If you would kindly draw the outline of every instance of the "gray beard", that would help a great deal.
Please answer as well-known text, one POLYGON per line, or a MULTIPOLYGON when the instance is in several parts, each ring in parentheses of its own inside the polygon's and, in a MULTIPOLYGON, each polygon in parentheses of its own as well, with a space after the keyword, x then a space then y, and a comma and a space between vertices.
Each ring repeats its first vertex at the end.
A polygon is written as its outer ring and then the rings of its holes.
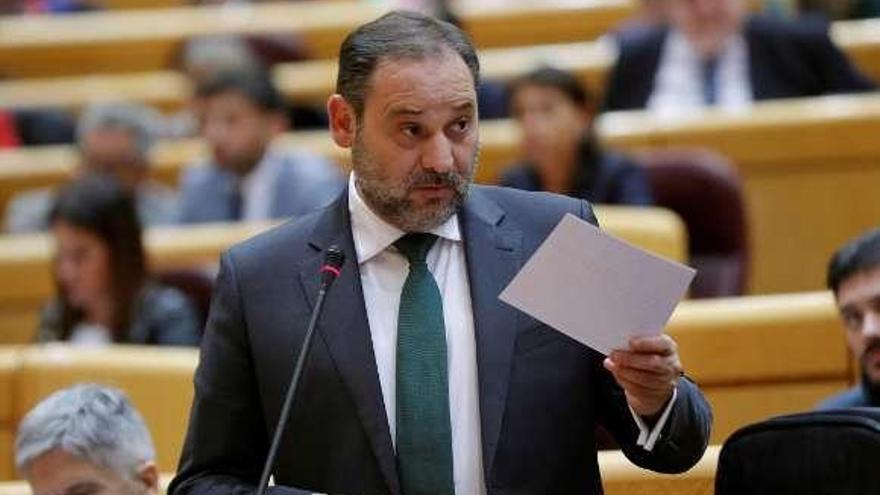
POLYGON ((406 232, 427 232, 441 225, 460 210, 467 196, 477 164, 477 154, 475 154, 469 171, 464 173, 455 170, 439 173, 417 169, 404 179, 396 182, 389 179, 382 169, 363 148, 362 144, 356 139, 352 152, 353 167, 355 171, 355 184, 365 201, 373 211, 389 223, 406 232), (447 201, 439 200, 417 210, 408 197, 410 191, 416 186, 429 185, 447 185, 453 189, 453 197, 447 201))

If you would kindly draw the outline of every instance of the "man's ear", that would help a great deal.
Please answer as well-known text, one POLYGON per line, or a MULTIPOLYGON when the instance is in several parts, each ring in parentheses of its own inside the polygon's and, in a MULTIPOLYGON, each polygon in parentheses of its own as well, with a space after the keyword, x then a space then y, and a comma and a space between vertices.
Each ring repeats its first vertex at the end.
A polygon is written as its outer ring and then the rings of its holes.
POLYGON ((138 470, 138 478, 140 482, 142 482, 146 489, 144 493, 151 495, 156 495, 160 493, 159 480, 159 474, 157 465, 152 461, 148 461, 141 465, 138 470))
POLYGON ((338 94, 335 94, 329 97, 327 104, 327 110, 331 135, 335 143, 342 148, 349 148, 353 145, 355 138, 357 123, 354 108, 344 97, 338 94))

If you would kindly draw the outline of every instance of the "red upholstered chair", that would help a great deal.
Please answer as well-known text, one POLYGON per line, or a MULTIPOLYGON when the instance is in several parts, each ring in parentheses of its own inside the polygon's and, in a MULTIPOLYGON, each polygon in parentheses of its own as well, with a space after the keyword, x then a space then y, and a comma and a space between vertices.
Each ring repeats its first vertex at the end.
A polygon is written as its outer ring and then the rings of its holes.
POLYGON ((724 157, 711 151, 699 149, 663 149, 642 152, 635 156, 647 169, 656 204, 674 211, 683 219, 688 231, 690 265, 697 269, 698 273, 691 287, 691 297, 699 298, 741 295, 745 293, 749 262, 749 252, 747 218, 740 179, 736 171, 724 157))

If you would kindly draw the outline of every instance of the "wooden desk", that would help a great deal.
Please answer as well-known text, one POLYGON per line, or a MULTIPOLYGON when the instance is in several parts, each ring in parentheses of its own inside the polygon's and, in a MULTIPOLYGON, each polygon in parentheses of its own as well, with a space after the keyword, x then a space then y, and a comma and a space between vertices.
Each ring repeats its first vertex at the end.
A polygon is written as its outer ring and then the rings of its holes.
MULTIPOLYGON (((823 292, 681 302, 666 329, 678 342, 683 362, 689 376, 698 382, 712 404, 715 419, 711 443, 720 445, 735 429, 772 416, 812 409, 818 401, 850 385, 852 367, 845 350, 843 331, 838 321, 831 294, 823 292)), ((1 389, 13 393, 14 415, 17 419, 49 392, 80 380, 98 380, 126 389, 151 426, 160 454, 160 465, 164 470, 173 469, 186 422, 186 410, 191 399, 191 375, 196 363, 196 350, 187 348, 172 352, 166 349, 122 347, 111 350, 71 351, 68 347, 26 347, 11 360, 15 386, 1 389)), ((705 493, 714 472, 714 450, 709 456, 685 477, 669 477, 645 472, 631 466, 613 453, 603 473, 609 493, 705 493), (652 491, 655 486, 665 486, 663 491, 652 491)))
POLYGON ((632 464, 621 451, 600 451, 597 456, 605 495, 713 495, 715 475, 721 445, 710 445, 703 457, 693 468, 683 474, 671 475, 657 473, 640 468, 632 464))
MULTIPOLYGON (((642 112, 622 112, 605 115, 598 123, 599 134, 611 147, 630 150, 658 147, 696 146, 713 148, 728 156, 743 177, 750 228, 753 262, 749 288, 754 294, 822 289, 826 264, 831 252, 848 239, 877 224, 880 217, 880 198, 875 191, 880 181, 880 94, 862 95, 810 98, 760 103, 748 112, 730 115, 711 110, 677 122, 667 122, 642 112)), ((0 207, 13 193, 27 188, 58 183, 69 177, 75 163, 75 153, 71 147, 48 147, 43 149, 0 152, 0 207)), ((495 182, 501 169, 517 158, 518 127, 509 120, 483 122, 481 126, 482 148, 477 180, 486 183, 495 182)), ((195 140, 160 143, 154 150, 155 176, 173 184, 183 166, 203 153, 203 146, 195 140)), ((332 156, 345 165, 348 153, 334 146, 324 131, 292 133, 279 140, 279 146, 298 146, 332 156)))
MULTIPOLYGON (((183 41, 193 36, 295 33, 302 38, 316 58, 335 57, 343 37, 355 27, 379 16, 383 8, 368 2, 321 2, 297 3, 272 2, 231 7, 183 7, 134 11, 110 11, 80 14, 74 17, 0 18, 0 66, 8 77, 39 77, 94 73, 132 72, 167 68, 183 41)), ((470 6, 462 9, 461 18, 480 48, 594 39, 631 15, 635 4, 630 0, 593 0, 579 6, 559 0, 538 3, 534 2, 504 9, 487 9, 470 6)))
MULTIPOLYGON (((105 101, 139 101, 166 111, 178 110, 184 106, 191 92, 190 85, 183 75, 174 71, 158 71, 124 74, 108 74, 0 81, 0 107, 9 108, 57 107, 77 111, 89 103, 105 101)), ((576 74, 584 84, 598 95, 602 93, 607 73, 614 61, 614 49, 609 40, 484 49, 480 51, 481 71, 484 80, 507 81, 541 64, 549 64, 576 74)), ((284 94, 293 101, 322 106, 335 88, 336 62, 333 58, 295 63, 279 64, 273 70, 275 83, 284 94)), ((832 35, 839 45, 866 75, 880 82, 880 19, 858 21, 843 21, 832 24, 832 35)))
POLYGON ((737 428, 777 415, 811 410, 823 399, 850 386, 853 381, 853 365, 846 347, 844 331, 839 320, 833 298, 829 292, 803 293, 706 300, 685 301, 678 306, 667 329, 679 345, 682 361, 688 375, 698 383, 713 406, 714 418, 712 443, 721 443, 737 428))
POLYGON ((15 475, 13 448, 15 426, 16 422, 14 412, 14 401, 12 391, 16 382, 16 375, 20 365, 20 360, 17 346, 1 346, 0 351, 0 480, 11 479, 15 475))
MULTIPOLYGON (((47 234, 0 237, 0 282, 0 311, 0 343, 26 343, 33 339, 39 309, 54 292, 50 265, 53 249, 51 239, 47 234)), ((158 270, 184 267, 214 265, 223 250, 269 227, 271 223, 250 224, 214 224, 152 229, 146 232, 145 243, 151 267, 158 270)), ((614 235, 659 255, 678 261, 687 260, 687 236, 683 222, 673 213, 659 208, 603 207, 596 207, 596 213, 604 229, 614 235)))
POLYGON ((17 372, 14 396, 16 424, 39 402, 52 393, 77 383, 93 383, 120 388, 126 392, 135 408, 139 410, 151 433, 156 449, 158 466, 163 473, 176 470, 184 438, 193 394, 192 377, 198 361, 198 349, 192 348, 118 346, 111 349, 72 347, 61 345, 23 347, 19 354, 20 367, 17 372))
POLYGON ((8 77, 35 77, 93 73, 127 72, 167 68, 183 42, 192 36, 297 33, 318 58, 337 55, 340 42, 353 27, 378 16, 381 12, 380 8, 368 2, 322 2, 297 3, 276 2, 232 6, 186 6, 173 8, 132 11, 110 11, 83 13, 76 16, 58 17, 47 16, 0 18, 0 66, 8 77))
POLYGON ((834 250, 847 240, 878 224, 880 217, 880 197, 877 193, 880 173, 880 94, 796 99, 756 104, 751 111, 735 114, 714 111, 700 112, 673 122, 654 117, 644 112, 623 112, 607 114, 599 121, 599 133, 609 146, 626 150, 653 148, 697 146, 711 148, 729 157, 743 178, 753 257, 749 290, 753 293, 771 293, 823 289, 827 262, 834 250))

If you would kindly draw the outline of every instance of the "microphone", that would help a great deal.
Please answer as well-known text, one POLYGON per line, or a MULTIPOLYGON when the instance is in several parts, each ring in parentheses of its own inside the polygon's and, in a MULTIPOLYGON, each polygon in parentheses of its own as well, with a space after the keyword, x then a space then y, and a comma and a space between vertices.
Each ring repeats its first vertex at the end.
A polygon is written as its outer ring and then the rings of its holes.
POLYGON ((333 245, 326 250, 323 263, 319 270, 321 282, 315 303, 303 342, 299 351, 294 370, 277 423, 266 461, 264 465, 257 494, 265 495, 272 469, 280 443, 281 438, 290 414, 303 369, 309 353, 314 332, 323 307, 326 293, 341 273, 341 268, 345 260, 345 254, 337 246, 333 245))

